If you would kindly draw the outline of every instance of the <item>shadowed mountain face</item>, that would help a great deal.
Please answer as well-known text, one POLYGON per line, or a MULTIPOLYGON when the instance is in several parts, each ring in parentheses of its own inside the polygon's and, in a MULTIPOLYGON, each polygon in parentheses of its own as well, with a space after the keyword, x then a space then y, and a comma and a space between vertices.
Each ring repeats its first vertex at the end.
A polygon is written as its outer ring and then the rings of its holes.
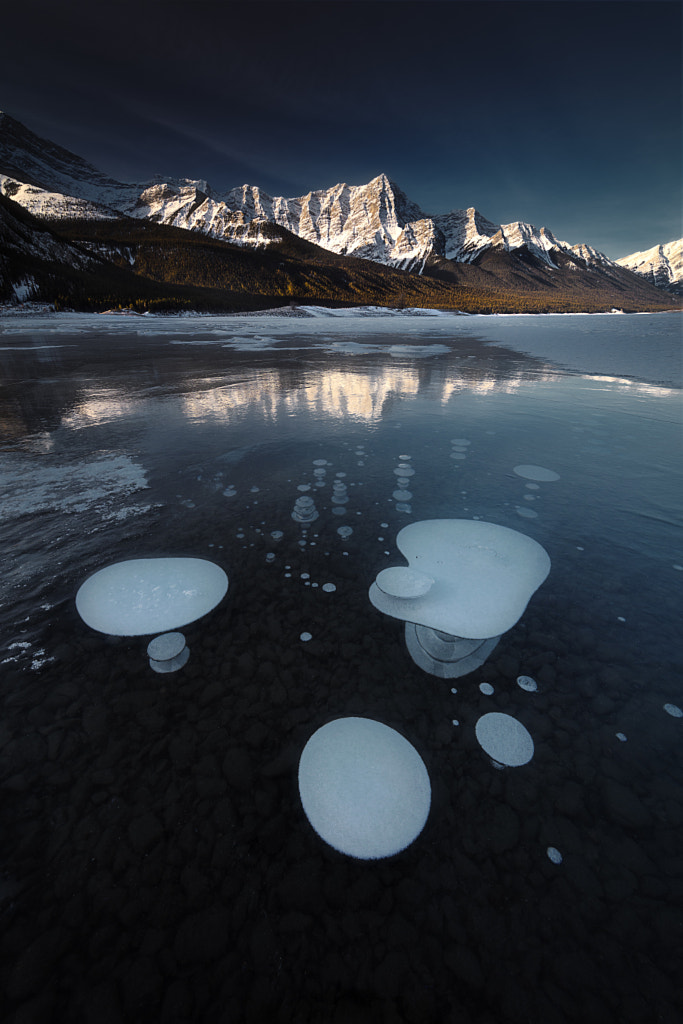
MULTIPOLYGON (((616 307, 634 309, 668 308, 673 302, 663 289, 674 286, 681 259, 653 269, 653 261, 619 265, 586 244, 572 245, 557 239, 550 230, 519 222, 496 226, 472 207, 432 217, 424 213, 383 173, 361 187, 341 184, 296 198, 271 197, 255 186, 246 185, 218 194, 203 180, 176 179, 133 184, 116 182, 73 153, 35 135, 9 115, 0 113, 0 193, 39 219, 31 230, 44 231, 47 223, 65 242, 86 244, 86 250, 50 256, 34 239, 24 243, 24 261, 46 260, 81 272, 88 263, 101 277, 107 263, 119 266, 118 293, 122 285, 121 273, 167 286, 236 293, 256 296, 336 302, 434 305, 480 311, 589 310, 616 307), (235 246, 243 251, 241 271, 235 267, 235 246), (146 234, 134 226, 136 221, 152 229, 146 234), (196 246, 197 234, 205 238, 204 250, 196 246), (183 231, 161 235, 163 226, 183 231)), ((24 284, 17 293, 16 269, 4 254, 3 295, 25 294, 31 266, 23 265, 24 284)), ((54 297, 44 282, 34 293, 54 297)), ((10 248, 14 265, 20 256, 16 246, 10 248)), ((69 286, 64 296, 74 298, 74 288, 69 286)), ((3 217, 14 216, 5 203, 3 217)))

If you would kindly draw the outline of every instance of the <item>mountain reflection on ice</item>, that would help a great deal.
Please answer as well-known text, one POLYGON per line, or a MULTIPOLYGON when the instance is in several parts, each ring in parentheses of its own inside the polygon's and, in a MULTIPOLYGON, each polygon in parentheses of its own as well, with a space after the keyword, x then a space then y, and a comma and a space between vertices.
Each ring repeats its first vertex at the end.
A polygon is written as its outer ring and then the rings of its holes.
POLYGON ((309 321, 260 318, 151 318, 135 324, 62 316, 13 321, 7 348, 0 319, 2 368, 1 673, 3 992, 8 1020, 309 1021, 527 1022, 675 1020, 679 1012, 681 851, 683 815, 680 619, 683 502, 678 381, 618 364, 617 321, 629 362, 637 358, 639 330, 661 356, 673 318, 535 318, 528 330, 528 349, 565 345, 566 373, 546 360, 499 347, 505 322, 519 339, 528 318, 408 318, 317 318, 317 338, 309 321), (366 590, 379 571, 404 564, 395 537, 406 523, 434 518, 477 518, 527 533, 549 552, 553 571, 486 663, 453 687, 417 669, 404 648, 402 624, 372 609, 366 590), (432 783, 432 806, 424 830, 404 852, 380 862, 358 862, 335 852, 310 829, 297 794, 297 764, 308 739, 328 721, 344 717, 372 718, 398 731, 420 753, 432 783), (87 576, 114 561, 159 555, 207 558, 228 572, 231 587, 222 604, 182 632, 193 654, 181 672, 158 674, 147 663, 149 636, 119 639, 93 634, 76 615, 74 596, 87 576), (533 760, 511 767, 493 763, 477 742, 476 724, 486 713, 516 719, 533 740, 533 760), (517 466, 542 466, 560 478, 536 483, 514 473, 517 466), (291 518, 297 501, 308 496, 319 514, 307 524, 291 518), (576 362, 593 341, 588 375, 576 362))

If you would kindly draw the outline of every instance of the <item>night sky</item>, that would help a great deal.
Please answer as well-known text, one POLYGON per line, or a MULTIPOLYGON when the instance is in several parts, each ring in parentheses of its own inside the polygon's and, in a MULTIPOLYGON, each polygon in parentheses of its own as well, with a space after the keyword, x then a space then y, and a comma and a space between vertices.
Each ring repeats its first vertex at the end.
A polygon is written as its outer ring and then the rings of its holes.
POLYGON ((275 195, 294 196, 338 183, 362 184, 383 171, 429 214, 473 205, 497 224, 519 219, 546 226, 569 243, 588 242, 614 259, 681 236, 681 4, 672 0, 562 0, 458 2, 454 0, 325 0, 231 3, 226 0, 71 0, 12 0, 4 5, 0 33, 0 107, 36 132, 72 150, 121 181, 144 180, 156 174, 206 179, 217 191, 250 182, 275 195))

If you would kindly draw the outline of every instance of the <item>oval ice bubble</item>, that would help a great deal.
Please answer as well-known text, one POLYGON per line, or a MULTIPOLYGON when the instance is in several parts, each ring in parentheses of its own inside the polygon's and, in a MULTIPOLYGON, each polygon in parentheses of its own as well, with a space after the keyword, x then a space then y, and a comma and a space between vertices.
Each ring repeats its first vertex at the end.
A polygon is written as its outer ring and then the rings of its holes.
POLYGON ((191 558, 160 557, 126 560, 106 567, 91 575, 80 587, 76 596, 76 606, 80 616, 92 628, 107 635, 134 636, 165 632, 190 623, 208 613, 221 601, 228 589, 228 577, 220 567, 205 559, 191 558))
POLYGON ((376 585, 386 594, 398 598, 416 598, 424 595, 430 590, 434 583, 434 579, 427 574, 410 568, 398 567, 391 567, 381 571, 376 578, 376 585))
POLYGON ((477 740, 488 755, 501 764, 509 766, 520 766, 530 761, 534 753, 534 746, 532 738, 524 726, 510 715, 496 712, 492 712, 481 717, 477 722, 475 728, 477 740))
POLYGON ((560 475, 554 471, 535 465, 518 465, 513 468, 513 472, 519 476, 532 481, 551 482, 560 480, 560 475))
POLYGON ((418 752, 401 734, 377 721, 352 717, 334 720, 321 727, 309 739, 300 757, 298 779, 302 806, 311 826, 324 841, 340 852, 359 859, 377 859, 391 856, 401 851, 416 839, 426 823, 431 803, 431 788, 428 773, 418 752))
POLYGON ((534 692, 538 689, 536 681, 531 677, 524 675, 520 675, 516 680, 519 687, 528 692, 534 692))

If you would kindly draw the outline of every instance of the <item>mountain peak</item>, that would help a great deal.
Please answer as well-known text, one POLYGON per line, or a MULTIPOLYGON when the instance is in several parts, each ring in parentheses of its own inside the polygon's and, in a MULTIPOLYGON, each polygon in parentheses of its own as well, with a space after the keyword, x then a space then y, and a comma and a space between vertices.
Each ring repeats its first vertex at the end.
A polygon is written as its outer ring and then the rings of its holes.
MULTIPOLYGON (((245 184, 217 194, 204 179, 197 180, 156 177, 147 183, 123 184, 105 176, 85 160, 54 143, 40 138, 6 112, 0 112, 0 190, 34 214, 53 219, 115 219, 125 215, 189 229, 238 244, 259 245, 266 236, 256 228, 259 222, 271 223, 330 251, 344 255, 353 255, 392 267, 421 272, 435 264, 488 262, 500 264, 500 253, 509 253, 520 273, 521 256, 554 272, 567 263, 562 257, 555 263, 555 254, 563 253, 577 266, 577 259, 588 269, 615 265, 587 245, 573 246, 558 240, 550 230, 517 220, 501 225, 489 221, 473 206, 431 216, 423 212, 384 171, 360 186, 341 183, 293 198, 273 197, 255 185, 245 184), (484 256, 492 249, 495 260, 484 256)), ((660 246, 618 261, 624 267, 649 276, 655 284, 666 287, 683 277, 681 242, 660 246)))

